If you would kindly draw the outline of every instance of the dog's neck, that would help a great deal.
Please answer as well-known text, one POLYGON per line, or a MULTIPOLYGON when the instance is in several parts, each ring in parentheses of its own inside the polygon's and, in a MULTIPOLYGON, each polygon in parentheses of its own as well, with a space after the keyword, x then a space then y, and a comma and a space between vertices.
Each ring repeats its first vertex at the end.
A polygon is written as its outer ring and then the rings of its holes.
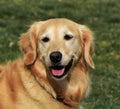
POLYGON ((78 67, 76 67, 72 70, 72 74, 71 72, 69 72, 69 76, 65 78, 62 80, 56 80, 51 77, 52 76, 48 76, 49 74, 50 73, 46 72, 45 67, 38 59, 31 67, 32 72, 34 72, 36 80, 40 85, 40 86, 44 88, 45 90, 46 91, 56 99, 57 99, 57 98, 61 100, 65 103, 73 107, 74 107, 78 106, 81 99, 83 98, 85 90, 87 89, 86 84, 85 86, 82 86, 81 83, 87 84, 88 80, 87 79, 83 80, 79 78, 82 76, 87 75, 87 73, 80 73, 85 71, 81 71, 82 68, 80 68, 80 64, 79 62, 76 66, 78 67), (78 82, 79 80, 79 84, 78 82))
POLYGON ((80 64, 82 63, 77 63, 72 70, 71 69, 69 73, 68 71, 68 76, 65 78, 61 80, 56 80, 52 78, 49 75, 48 78, 49 82, 54 89, 57 95, 58 100, 62 101, 66 104, 70 106, 75 107, 79 106, 80 101, 82 100, 84 96, 87 89, 86 85, 86 83, 87 85, 89 80, 87 74, 88 76, 87 69, 83 66, 80 64), (85 76, 87 77, 84 79, 80 78, 82 77, 85 76), (83 85, 84 83, 84 87, 83 85))
POLYGON ((55 98, 60 97, 58 98, 63 98, 64 93, 62 93, 66 90, 68 82, 67 78, 66 78, 62 80, 56 80, 52 78, 50 77, 52 76, 48 76, 49 74, 48 72, 47 74, 44 66, 38 59, 31 67, 31 70, 35 73, 32 73, 36 75, 34 75, 36 79, 43 88, 50 94, 55 98))
POLYGON ((68 82, 67 78, 66 78, 62 80, 56 80, 51 77, 52 76, 47 76, 50 74, 46 72, 45 67, 39 60, 35 60, 37 61, 32 65, 31 64, 30 69, 33 70, 31 71, 35 73, 32 73, 36 75, 34 75, 36 79, 36 80, 40 85, 42 87, 50 94, 53 95, 51 96, 55 98, 55 99, 59 98, 63 99, 64 97, 64 93, 67 87, 68 82))
POLYGON ((64 99, 64 94, 68 86, 67 87, 68 84, 68 82, 67 78, 66 78, 62 80, 56 80, 50 77, 48 77, 49 82, 55 91, 57 95, 57 98, 60 99, 64 99))

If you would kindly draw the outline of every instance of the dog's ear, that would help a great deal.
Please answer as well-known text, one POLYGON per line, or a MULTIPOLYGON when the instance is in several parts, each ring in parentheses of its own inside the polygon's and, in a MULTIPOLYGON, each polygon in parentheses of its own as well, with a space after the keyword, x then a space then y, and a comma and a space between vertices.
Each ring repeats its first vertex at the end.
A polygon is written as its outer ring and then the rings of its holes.
POLYGON ((94 69, 94 63, 92 59, 92 56, 94 52, 93 38, 93 34, 90 29, 83 25, 80 26, 80 31, 82 39, 83 45, 82 43, 83 47, 83 54, 84 52, 83 56, 84 54, 84 59, 87 64, 88 65, 92 68, 94 69))
POLYGON ((36 35, 35 29, 32 25, 28 32, 21 35, 19 43, 20 47, 24 54, 24 61, 26 65, 30 65, 33 64, 36 59, 37 52, 36 54, 37 50, 36 52, 37 48, 36 35))

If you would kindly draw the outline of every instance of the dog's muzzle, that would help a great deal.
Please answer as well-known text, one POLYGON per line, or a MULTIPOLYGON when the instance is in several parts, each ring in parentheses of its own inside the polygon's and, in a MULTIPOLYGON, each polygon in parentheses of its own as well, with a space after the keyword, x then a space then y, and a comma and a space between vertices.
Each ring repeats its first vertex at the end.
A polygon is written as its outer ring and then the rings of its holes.
POLYGON ((52 66, 50 66, 51 73, 54 78, 60 79, 66 76, 67 76, 67 75, 69 71, 72 66, 73 62, 73 58, 71 58, 71 59, 67 65, 62 65, 61 62, 62 58, 62 54, 60 52, 56 51, 57 52, 53 52, 50 54, 50 58, 52 66))

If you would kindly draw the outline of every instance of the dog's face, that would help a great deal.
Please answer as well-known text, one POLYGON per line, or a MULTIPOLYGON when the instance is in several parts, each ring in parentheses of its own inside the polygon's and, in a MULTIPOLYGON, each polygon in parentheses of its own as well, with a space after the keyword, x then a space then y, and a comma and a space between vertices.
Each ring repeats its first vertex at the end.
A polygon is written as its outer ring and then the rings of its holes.
POLYGON ((39 43, 38 49, 40 53, 40 58, 45 64, 47 68, 50 72, 52 77, 60 79, 64 77, 66 77, 72 66, 79 57, 79 53, 80 54, 82 50, 81 49, 79 33, 78 28, 74 27, 74 28, 72 27, 76 25, 74 24, 69 24, 68 22, 64 22, 60 20, 56 20, 52 23, 51 23, 52 21, 45 22, 42 27, 45 30, 41 32, 40 32, 39 36, 39 40, 38 45, 39 43), (47 28, 46 26, 47 24, 47 28))
MULTIPOLYGON (((79 61, 82 56, 83 56, 83 60, 90 66, 92 67, 94 66, 91 58, 92 42, 92 36, 90 31, 84 26, 71 21, 66 19, 51 19, 53 20, 49 20, 42 22, 38 22, 32 25, 30 31, 29 35, 32 46, 32 50, 30 49, 30 45, 29 48, 30 50, 26 50, 25 44, 23 48, 22 46, 23 51, 27 54, 25 58, 26 61, 31 61, 29 62, 26 63, 30 64, 28 63, 32 63, 35 61, 36 57, 45 64, 45 66, 49 72, 49 75, 55 79, 62 79, 66 77, 68 77, 67 76, 74 65, 75 63, 79 61)), ((27 44, 28 47, 29 44, 27 44)))

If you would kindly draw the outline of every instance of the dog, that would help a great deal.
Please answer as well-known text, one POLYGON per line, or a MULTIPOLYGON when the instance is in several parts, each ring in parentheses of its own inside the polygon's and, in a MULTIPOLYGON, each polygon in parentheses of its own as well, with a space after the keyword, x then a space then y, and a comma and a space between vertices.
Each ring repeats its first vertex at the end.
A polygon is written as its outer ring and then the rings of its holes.
POLYGON ((93 35, 90 29, 83 25, 81 25, 70 20, 63 18, 54 18, 56 19, 51 19, 44 21, 36 22, 30 26, 30 28, 27 32, 22 34, 20 38, 19 44, 21 49, 23 53, 23 57, 21 57, 12 62, 9 62, 5 65, 0 65, 0 109, 78 109, 81 101, 84 97, 88 89, 89 85, 88 67, 94 68, 94 64, 92 58, 92 54, 94 53, 93 40, 93 35))

